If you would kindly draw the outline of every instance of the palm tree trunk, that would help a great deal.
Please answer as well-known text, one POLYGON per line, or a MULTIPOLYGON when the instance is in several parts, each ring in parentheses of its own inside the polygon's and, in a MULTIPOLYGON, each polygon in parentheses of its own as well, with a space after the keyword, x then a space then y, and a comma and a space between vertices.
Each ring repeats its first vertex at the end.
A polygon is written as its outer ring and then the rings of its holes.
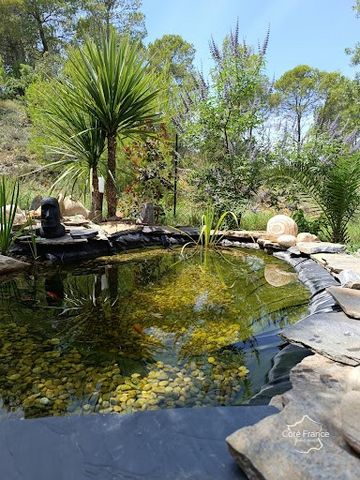
POLYGON ((101 221, 102 219, 102 196, 100 192, 99 191, 99 181, 98 177, 97 168, 93 166, 92 173, 92 213, 91 211, 93 220, 101 221))
POLYGON ((116 177, 116 149, 117 145, 116 140, 116 134, 108 134, 108 172, 106 186, 106 194, 108 209, 108 217, 116 217, 117 200, 116 177))

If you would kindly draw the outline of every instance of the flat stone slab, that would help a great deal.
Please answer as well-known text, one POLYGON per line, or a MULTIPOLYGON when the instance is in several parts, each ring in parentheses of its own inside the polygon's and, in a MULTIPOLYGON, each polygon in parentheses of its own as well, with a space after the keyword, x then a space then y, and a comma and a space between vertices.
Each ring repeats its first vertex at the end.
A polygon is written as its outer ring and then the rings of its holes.
POLYGON ((255 242, 260 238, 265 238, 268 236, 266 232, 267 231, 256 231, 236 230, 229 230, 225 231, 222 231, 218 233, 229 239, 233 239, 249 241, 255 242))
POLYGON ((82 243, 87 243, 87 239, 85 238, 74 238, 69 234, 71 233, 68 233, 63 236, 58 238, 49 239, 40 237, 36 237, 36 244, 41 245, 66 245, 82 243))
POLYGON ((311 258, 322 265, 327 269, 332 272, 337 274, 344 270, 351 270, 359 274, 360 274, 360 258, 355 257, 351 255, 343 254, 325 254, 315 254, 311 256, 311 258))
POLYGON ((13 420, 2 421, 0 427, 0 478, 4 480, 129 480, 235 480, 246 479, 231 457, 226 446, 225 437, 238 427, 251 425, 279 410, 268 406, 243 406, 241 407, 228 407, 181 409, 141 412, 128 415, 117 414, 62 417, 57 417, 29 420, 13 420))
POLYGON ((331 287, 326 290, 335 298, 335 299, 345 313, 349 316, 356 319, 360 319, 360 291, 342 287, 331 287))
POLYGON ((299 251, 304 254, 310 255, 320 253, 341 253, 345 250, 345 246, 341 244, 332 243, 326 242, 299 242, 296 246, 299 251))
POLYGON ((293 343, 304 345, 312 350, 336 361, 353 366, 360 365, 360 323, 348 317, 342 312, 332 312, 328 313, 316 313, 307 317, 293 325, 287 327, 281 332, 281 336, 293 343))
POLYGON ((307 357, 291 370, 290 377, 293 388, 284 394, 274 398, 271 403, 282 410, 278 413, 267 417, 253 426, 242 428, 229 436, 227 440, 231 453, 250 479, 269 480, 358 480, 360 470, 360 459, 345 441, 342 429, 342 399, 349 388, 348 377, 356 369, 332 361, 319 355, 313 355, 307 357), (327 436, 310 436, 309 431, 313 434, 322 432, 327 436))
POLYGON ((23 270, 29 267, 30 265, 31 264, 21 261, 20 261, 11 257, 0 255, 0 275, 2 275, 19 271, 23 270))
POLYGON ((84 228, 74 228, 72 227, 69 232, 72 238, 75 239, 84 239, 93 238, 97 236, 100 230, 96 229, 84 228))

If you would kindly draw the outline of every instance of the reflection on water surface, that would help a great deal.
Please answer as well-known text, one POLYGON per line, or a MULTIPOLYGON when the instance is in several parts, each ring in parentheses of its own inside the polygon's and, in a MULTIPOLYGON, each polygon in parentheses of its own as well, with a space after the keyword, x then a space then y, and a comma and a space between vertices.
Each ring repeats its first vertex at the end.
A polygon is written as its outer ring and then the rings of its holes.
POLYGON ((181 261, 179 252, 153 251, 123 254, 80 267, 38 272, 21 275, 0 284, 0 400, 3 412, 15 412, 26 417, 100 411, 128 412, 147 409, 212 405, 232 405, 247 401, 265 382, 272 358, 279 348, 280 340, 275 333, 286 324, 297 320, 306 310, 308 294, 288 265, 259 252, 239 251, 208 254, 204 259, 198 254, 181 261))

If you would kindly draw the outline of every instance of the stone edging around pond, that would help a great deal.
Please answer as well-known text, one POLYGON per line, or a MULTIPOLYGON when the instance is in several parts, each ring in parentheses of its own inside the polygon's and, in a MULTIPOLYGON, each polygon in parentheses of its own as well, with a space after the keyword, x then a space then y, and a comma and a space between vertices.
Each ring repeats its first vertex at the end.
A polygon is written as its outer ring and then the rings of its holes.
POLYGON ((231 453, 248 478, 262 480, 288 480, 289 476, 311 480, 330 479, 356 480, 360 469, 360 418, 358 410, 360 403, 360 321, 346 316, 327 289, 340 284, 326 268, 327 262, 322 262, 321 255, 315 260, 290 250, 283 252, 273 252, 274 256, 287 262, 296 270, 299 279, 310 291, 309 315, 293 325, 287 326, 280 335, 292 344, 305 346, 313 351, 316 355, 307 356, 289 372, 292 388, 283 394, 273 397, 270 404, 279 408, 280 412, 263 419, 253 426, 241 428, 226 438, 231 453), (311 440, 302 436, 299 443, 289 436, 282 434, 290 432, 326 432, 327 438, 311 440))

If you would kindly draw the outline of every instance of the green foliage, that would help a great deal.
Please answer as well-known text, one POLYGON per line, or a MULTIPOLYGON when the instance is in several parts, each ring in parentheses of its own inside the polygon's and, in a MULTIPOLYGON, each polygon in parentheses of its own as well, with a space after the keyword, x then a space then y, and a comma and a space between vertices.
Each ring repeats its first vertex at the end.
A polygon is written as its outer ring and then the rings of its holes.
POLYGON ((71 71, 70 76, 73 88, 68 91, 71 101, 80 109, 86 111, 100 122, 107 135, 116 134, 126 138, 148 133, 142 128, 146 125, 159 119, 159 115, 154 109, 154 101, 158 93, 152 86, 153 79, 138 55, 138 46, 125 39, 119 42, 115 35, 111 34, 109 39, 104 38, 99 46, 89 39, 79 52, 73 52, 70 58, 71 71))
MULTIPOLYGON (((351 59, 353 66, 360 65, 360 42, 357 42, 353 48, 348 48, 344 51, 349 55, 351 55, 351 59)), ((356 0, 356 2, 353 7, 357 17, 360 18, 360 1, 356 0)))
POLYGON ((266 230, 267 223, 269 219, 277 213, 274 211, 260 211, 256 212, 249 210, 245 210, 241 217, 241 227, 243 230, 256 231, 266 230))
POLYGON ((326 224, 325 225, 324 217, 320 216, 313 218, 306 216, 303 210, 299 208, 292 213, 292 217, 297 224, 298 228, 300 232, 308 232, 318 236, 321 235, 324 228, 326 224))
POLYGON ((182 247, 182 254, 186 248, 186 247, 194 244, 199 247, 206 251, 210 248, 215 248, 221 241, 223 237, 221 233, 222 228, 225 226, 225 221, 227 217, 231 217, 237 226, 238 222, 238 218, 234 213, 230 211, 224 212, 218 217, 214 209, 210 206, 208 206, 203 214, 201 218, 201 223, 199 231, 199 237, 196 243, 192 240, 182 247))
POLYGON ((337 122, 347 133, 352 133, 358 126, 360 115, 360 81, 347 78, 337 72, 322 73, 322 75, 321 85, 324 95, 324 100, 322 104, 317 110, 316 115, 315 128, 321 131, 326 130, 328 124, 332 122, 337 122))
POLYGON ((194 62, 195 50, 192 44, 186 41, 180 35, 165 35, 149 44, 146 53, 150 68, 156 73, 158 85, 162 92, 161 99, 161 103, 159 107, 163 114, 167 129, 170 133, 174 130, 173 125, 173 119, 182 107, 181 96, 185 90, 193 90, 193 78, 195 70, 193 63, 194 62))
POLYGON ((215 65, 211 72, 209 85, 202 75, 198 75, 196 79, 197 90, 184 98, 185 115, 176 119, 176 125, 180 132, 184 147, 192 151, 190 167, 195 164, 189 179, 194 187, 194 201, 202 204, 211 203, 219 214, 223 211, 232 210, 239 216, 244 204, 259 185, 259 173, 266 156, 260 133, 255 138, 255 132, 265 120, 267 106, 266 101, 267 82, 263 72, 265 62, 266 38, 263 48, 256 53, 250 46, 239 42, 237 29, 224 39, 221 50, 213 41, 210 46, 215 65))
POLYGON ((111 33, 109 37, 103 39, 99 46, 89 39, 79 51, 73 52, 70 58, 70 82, 66 90, 66 100, 77 109, 84 112, 97 121, 107 140, 108 162, 107 190, 108 212, 110 216, 115 215, 117 204, 116 179, 116 154, 117 138, 123 139, 149 136, 149 129, 144 128, 160 120, 159 114, 156 108, 156 101, 158 93, 154 80, 139 57, 137 44, 133 44, 127 39, 122 39, 119 44, 117 37, 111 33))
POLYGON ((19 77, 20 66, 24 64, 34 66, 41 56, 50 52, 58 52, 68 42, 73 30, 77 12, 80 5, 79 0, 6 0, 0 3, 0 53, 3 58, 6 68, 15 77, 19 77))
POLYGON ((160 75, 165 69, 171 78, 176 84, 181 85, 185 83, 194 72, 194 68, 193 64, 195 53, 193 45, 186 41, 179 35, 175 35, 167 34, 149 44, 147 53, 151 67, 155 69, 160 75))
POLYGON ((76 38, 80 40, 88 36, 92 38, 99 39, 111 30, 118 32, 122 36, 128 35, 135 40, 140 41, 146 36, 145 17, 141 10, 142 0, 82 0, 81 5, 81 13, 76 28, 76 38))
POLYGON ((272 98, 272 104, 278 108, 290 121, 294 126, 294 139, 299 146, 303 139, 303 124, 305 120, 315 113, 316 108, 320 105, 322 97, 322 75, 320 71, 307 65, 299 65, 294 68, 284 73, 275 83, 275 93, 272 98))
POLYGON ((335 242, 345 242, 349 241, 348 227, 350 221, 358 211, 360 204, 360 158, 358 154, 349 155, 337 158, 332 164, 320 164, 313 166, 300 161, 282 169, 282 174, 287 172, 290 178, 298 184, 304 196, 309 200, 315 202, 323 216, 325 223, 323 230, 323 235, 328 239, 335 242))
POLYGON ((11 247, 13 240, 13 226, 15 219, 18 204, 19 192, 19 182, 14 182, 11 186, 5 179, 5 177, 1 177, 0 182, 0 254, 6 255, 11 247))

